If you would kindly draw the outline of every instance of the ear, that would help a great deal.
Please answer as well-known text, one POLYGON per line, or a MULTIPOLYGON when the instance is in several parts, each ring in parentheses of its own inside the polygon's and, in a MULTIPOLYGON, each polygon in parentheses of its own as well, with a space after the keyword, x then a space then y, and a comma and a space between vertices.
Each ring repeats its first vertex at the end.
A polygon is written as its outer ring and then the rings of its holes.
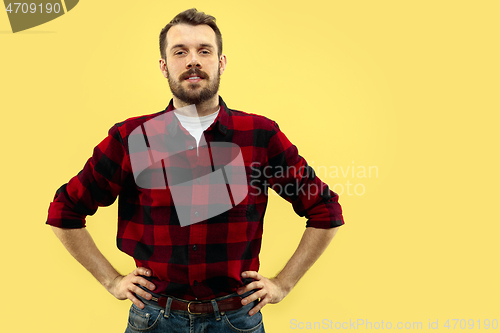
POLYGON ((159 66, 162 73, 165 78, 168 78, 168 75, 166 61, 162 58, 160 58, 159 61, 159 66))
POLYGON ((226 54, 222 54, 220 57, 220 61, 219 59, 220 65, 220 73, 218 74, 222 75, 223 71, 224 72, 227 65, 227 59, 225 55, 226 54))

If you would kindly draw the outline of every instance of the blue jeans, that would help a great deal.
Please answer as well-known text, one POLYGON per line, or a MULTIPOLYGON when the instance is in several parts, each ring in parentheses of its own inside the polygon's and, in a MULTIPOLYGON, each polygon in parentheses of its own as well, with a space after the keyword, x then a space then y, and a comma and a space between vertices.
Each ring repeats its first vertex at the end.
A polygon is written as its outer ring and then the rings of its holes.
MULTIPOLYGON (((129 313, 128 326, 125 333, 135 333, 139 332, 162 333, 171 332, 188 333, 232 333, 236 332, 243 333, 265 333, 263 324, 262 315, 260 311, 249 317, 248 312, 259 302, 256 301, 246 305, 236 311, 220 312, 215 308, 213 313, 203 314, 192 314, 182 311, 170 310, 170 301, 165 308, 160 307, 157 303, 139 298, 146 306, 142 310, 133 304, 130 309, 129 313)), ((215 299, 220 300, 238 295, 235 293, 222 297, 215 299)), ((243 296, 251 294, 250 292, 243 296)))

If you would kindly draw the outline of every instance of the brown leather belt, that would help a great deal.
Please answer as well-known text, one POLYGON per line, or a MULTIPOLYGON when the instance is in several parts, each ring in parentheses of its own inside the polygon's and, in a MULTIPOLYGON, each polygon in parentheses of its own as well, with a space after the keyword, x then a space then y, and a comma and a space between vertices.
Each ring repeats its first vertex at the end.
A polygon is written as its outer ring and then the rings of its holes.
MULTIPOLYGON (((170 310, 178 310, 185 311, 191 314, 202 314, 215 312, 214 311, 211 301, 187 301, 179 300, 172 298, 170 310)), ((243 306, 241 302, 241 297, 233 297, 217 301, 218 311, 221 312, 232 311, 240 309, 243 306)), ((161 307, 165 308, 167 304, 168 297, 158 297, 160 298, 153 297, 152 300, 158 303, 161 307)))

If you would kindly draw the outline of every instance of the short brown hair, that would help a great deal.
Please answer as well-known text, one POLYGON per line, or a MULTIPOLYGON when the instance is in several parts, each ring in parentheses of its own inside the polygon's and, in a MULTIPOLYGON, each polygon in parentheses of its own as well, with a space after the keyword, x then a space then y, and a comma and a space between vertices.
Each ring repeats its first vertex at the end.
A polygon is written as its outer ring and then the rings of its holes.
POLYGON ((187 10, 180 13, 176 16, 162 29, 159 37, 161 57, 166 61, 166 35, 169 29, 173 26, 179 24, 187 24, 195 26, 198 25, 205 24, 211 27, 215 33, 218 50, 218 56, 222 55, 222 38, 221 33, 215 22, 216 20, 214 16, 208 15, 203 12, 198 12, 195 7, 187 10))

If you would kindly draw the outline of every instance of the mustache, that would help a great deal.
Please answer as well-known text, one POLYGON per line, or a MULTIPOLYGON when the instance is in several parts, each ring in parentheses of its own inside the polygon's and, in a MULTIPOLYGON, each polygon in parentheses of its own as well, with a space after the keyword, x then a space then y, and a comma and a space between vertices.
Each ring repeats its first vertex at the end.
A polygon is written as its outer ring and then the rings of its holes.
POLYGON ((186 79, 193 74, 200 77, 200 78, 205 79, 209 76, 208 75, 197 68, 193 68, 188 71, 182 74, 181 79, 184 80, 186 79))

